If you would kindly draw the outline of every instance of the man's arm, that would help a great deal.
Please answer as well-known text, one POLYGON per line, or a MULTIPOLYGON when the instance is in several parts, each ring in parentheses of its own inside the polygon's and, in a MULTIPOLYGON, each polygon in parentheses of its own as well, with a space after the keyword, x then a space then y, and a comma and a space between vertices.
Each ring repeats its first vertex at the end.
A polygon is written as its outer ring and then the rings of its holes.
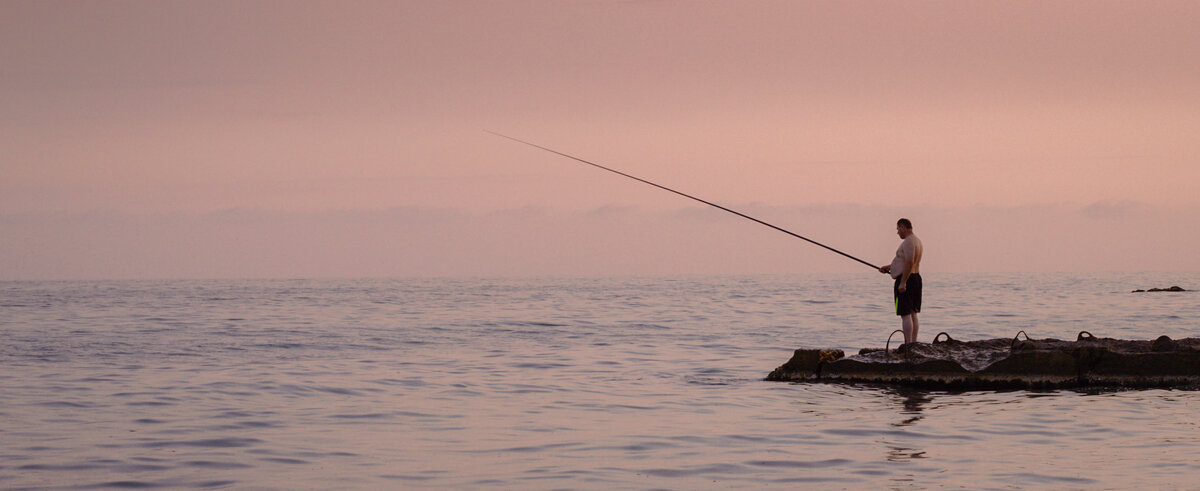
POLYGON ((911 255, 906 260, 904 273, 902 274, 898 288, 898 291, 902 293, 906 291, 907 282, 912 271, 915 260, 911 255))
POLYGON ((905 262, 904 271, 899 281, 898 291, 902 293, 906 291, 906 286, 910 275, 913 271, 914 265, 916 261, 916 245, 910 242, 904 249, 905 262))

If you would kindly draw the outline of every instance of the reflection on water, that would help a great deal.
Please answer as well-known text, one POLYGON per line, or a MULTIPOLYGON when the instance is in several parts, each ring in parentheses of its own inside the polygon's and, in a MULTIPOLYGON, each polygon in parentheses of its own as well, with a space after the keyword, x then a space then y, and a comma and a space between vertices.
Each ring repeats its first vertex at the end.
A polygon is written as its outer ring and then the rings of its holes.
MULTIPOLYGON (((925 405, 931 401, 931 395, 924 391, 908 388, 887 388, 885 392, 894 395, 900 404, 899 411, 902 419, 891 424, 897 427, 908 427, 913 426, 922 419, 921 413, 925 405)), ((904 445, 888 441, 883 442, 887 449, 886 460, 892 462, 901 462, 909 460, 925 458, 925 451, 910 444, 904 445)), ((913 479, 905 477, 897 477, 892 480, 898 484, 907 484, 912 483, 913 479)))
MULTIPOLYGON (((883 387, 770 383, 760 379, 801 345, 850 348, 881 345, 895 320, 887 312, 888 285, 856 277, 784 278, 704 278, 493 280, 344 280, 2 283, 0 354, 0 488, 45 487, 424 488, 794 488, 808 485, 858 488, 1191 487, 1200 467, 1192 458, 1200 449, 1200 393, 1187 391, 1061 392, 931 392, 883 387)), ((1003 277, 1018 288, 1009 296, 984 295, 975 285, 996 283, 994 276, 930 277, 927 328, 969 340, 1012 331, 1015 324, 1037 336, 1072 336, 1083 324, 1098 335, 1193 337, 1200 303, 1184 297, 1129 296, 1123 284, 1185 284, 1169 276, 1094 278, 1048 275, 1003 277)))
POLYGON ((924 405, 931 401, 931 396, 926 392, 916 389, 904 387, 899 387, 895 388, 887 388, 888 391, 895 394, 901 402, 902 406, 901 414, 908 417, 894 424, 896 426, 906 426, 913 425, 922 418, 920 414, 924 405))

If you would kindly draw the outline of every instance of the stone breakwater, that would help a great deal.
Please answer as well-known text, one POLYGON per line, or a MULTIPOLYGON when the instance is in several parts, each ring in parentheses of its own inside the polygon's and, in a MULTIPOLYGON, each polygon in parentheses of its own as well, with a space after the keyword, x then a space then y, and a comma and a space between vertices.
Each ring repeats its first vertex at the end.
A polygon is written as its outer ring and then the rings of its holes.
POLYGON ((1006 389, 1050 389, 1094 386, 1139 388, 1162 387, 1200 387, 1200 338, 1171 339, 1164 335, 1152 341, 1126 340, 1095 337, 1085 331, 1074 341, 1020 338, 1023 332, 1013 339, 995 339, 965 342, 952 339, 942 332, 930 344, 920 343, 905 345, 899 350, 864 348, 856 355, 847 357, 842 350, 798 349, 790 360, 770 373, 765 380, 775 381, 838 383, 876 383, 949 390, 1006 389))

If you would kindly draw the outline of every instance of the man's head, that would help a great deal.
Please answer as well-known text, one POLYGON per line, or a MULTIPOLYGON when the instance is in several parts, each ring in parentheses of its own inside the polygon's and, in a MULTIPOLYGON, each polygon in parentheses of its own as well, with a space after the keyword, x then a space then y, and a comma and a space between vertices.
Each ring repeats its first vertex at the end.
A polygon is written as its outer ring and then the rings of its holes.
POLYGON ((900 218, 897 222, 897 234, 903 239, 907 237, 912 234, 912 224, 910 220, 906 218, 900 218))

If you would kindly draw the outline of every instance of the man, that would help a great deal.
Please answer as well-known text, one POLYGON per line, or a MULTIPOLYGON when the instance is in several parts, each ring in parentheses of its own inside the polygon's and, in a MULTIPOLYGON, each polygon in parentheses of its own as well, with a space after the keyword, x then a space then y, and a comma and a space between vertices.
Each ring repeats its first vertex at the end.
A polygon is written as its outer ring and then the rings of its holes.
POLYGON ((919 273, 923 250, 923 245, 919 238, 914 234, 911 221, 902 217, 897 223, 897 233, 902 241, 891 264, 880 267, 880 273, 889 273, 894 279, 894 295, 896 312, 901 318, 905 344, 916 342, 919 326, 917 315, 920 311, 921 303, 922 281, 919 273))

